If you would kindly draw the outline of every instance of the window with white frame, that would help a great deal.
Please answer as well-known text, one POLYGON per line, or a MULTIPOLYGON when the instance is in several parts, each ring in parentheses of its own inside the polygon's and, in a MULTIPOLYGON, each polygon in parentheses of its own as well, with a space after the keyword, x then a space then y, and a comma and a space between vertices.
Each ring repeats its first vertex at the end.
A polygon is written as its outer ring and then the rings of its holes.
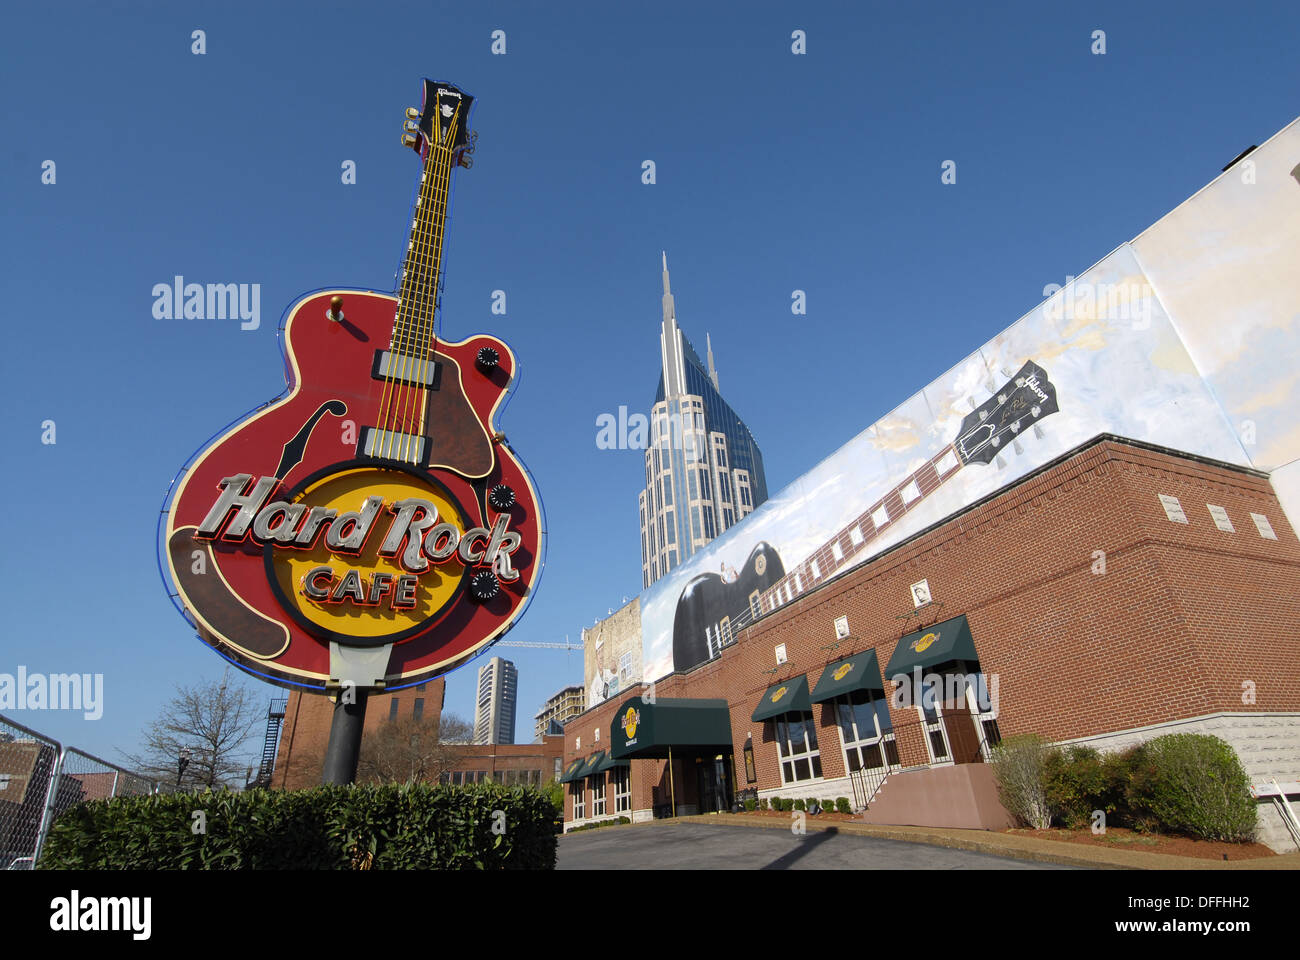
POLYGON ((615 813, 625 813, 631 810, 630 799, 630 766, 624 765, 613 768, 612 778, 614 787, 615 813))
POLYGON ((938 763, 950 761, 951 757, 946 731, 942 717, 941 700, 943 693, 941 685, 943 679, 931 674, 922 679, 921 687, 916 706, 925 727, 927 748, 931 762, 938 763))
POLYGON ((778 748, 783 785, 822 778, 822 772, 815 721, 811 712, 792 712, 775 717, 772 721, 778 748))
POLYGON ((578 820, 585 818, 585 794, 583 781, 575 781, 570 784, 570 790, 572 802, 573 819, 578 820))
POLYGON ((592 816, 603 816, 606 812, 606 786, 604 774, 600 774, 590 778, 593 799, 592 808, 592 816))
POLYGON ((900 762, 887 701, 882 691, 858 690, 835 698, 836 715, 845 752, 846 769, 850 772, 898 766, 900 762))

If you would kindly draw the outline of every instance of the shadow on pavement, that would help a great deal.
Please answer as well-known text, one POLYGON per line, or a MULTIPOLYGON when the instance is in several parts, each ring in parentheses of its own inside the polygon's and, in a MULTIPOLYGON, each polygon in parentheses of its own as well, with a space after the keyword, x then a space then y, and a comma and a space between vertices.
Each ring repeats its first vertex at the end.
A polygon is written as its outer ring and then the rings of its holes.
POLYGON ((813 836, 808 836, 794 849, 761 868, 763 870, 782 870, 787 869, 795 862, 805 856, 838 833, 836 828, 831 827, 819 832, 813 836))

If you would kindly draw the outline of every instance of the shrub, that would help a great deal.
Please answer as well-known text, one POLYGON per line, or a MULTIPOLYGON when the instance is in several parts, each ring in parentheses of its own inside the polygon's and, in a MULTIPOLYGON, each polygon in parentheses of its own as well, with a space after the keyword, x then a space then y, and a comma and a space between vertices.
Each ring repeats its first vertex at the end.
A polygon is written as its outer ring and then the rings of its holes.
POLYGON ((795 799, 793 805, 795 810, 806 811, 807 805, 805 800, 801 798, 795 799))
POLYGON ((567 832, 572 833, 616 825, 630 824, 631 820, 625 816, 618 816, 620 817, 586 823, 582 825, 572 828, 567 832))
POLYGON ((1134 751, 1131 758, 1126 798, 1136 818, 1153 818, 1160 828, 1185 833, 1204 839, 1243 842, 1253 839, 1256 823, 1256 805, 1249 791, 1249 779, 1231 746, 1218 737, 1199 734, 1172 734, 1153 739, 1134 751))
POLYGON ((783 802, 782 798, 773 796, 771 799, 771 809, 779 812, 784 810, 783 802))
POLYGON ((1051 815, 1069 829, 1084 829, 1091 826, 1093 811, 1101 809, 1109 817, 1116 813, 1123 796, 1109 783, 1105 766, 1098 751, 1088 746, 1072 746, 1061 750, 1054 750, 1048 753, 1044 765, 1044 787, 1051 815))
POLYGON ((744 809, 748 812, 752 812, 756 810, 758 806, 758 801, 753 798, 746 798, 744 801, 744 809))
POLYGON ((1051 814, 1045 787, 1045 766, 1052 749, 1040 736, 1030 734, 1005 738, 992 752, 991 764, 1002 804, 1018 822, 1036 829, 1046 829, 1051 824, 1051 814))
POLYGON ((535 788, 486 782, 468 787, 421 784, 326 786, 291 792, 275 790, 125 797, 82 803, 61 815, 51 829, 40 860, 41 869, 116 870, 149 869, 554 869, 555 861, 554 809, 549 799, 535 788), (193 833, 193 812, 204 811, 206 833, 193 833), (494 825, 504 823, 504 832, 493 832, 494 825))
POLYGON ((825 812, 836 812, 836 801, 833 799, 829 799, 820 801, 819 802, 825 812))
POLYGON ((759 798, 757 801, 757 805, 759 810, 765 811, 769 809, 769 803, 767 798, 759 798))
POLYGON ((844 814, 852 814, 852 809, 849 799, 845 797, 837 797, 835 807, 838 812, 844 814))

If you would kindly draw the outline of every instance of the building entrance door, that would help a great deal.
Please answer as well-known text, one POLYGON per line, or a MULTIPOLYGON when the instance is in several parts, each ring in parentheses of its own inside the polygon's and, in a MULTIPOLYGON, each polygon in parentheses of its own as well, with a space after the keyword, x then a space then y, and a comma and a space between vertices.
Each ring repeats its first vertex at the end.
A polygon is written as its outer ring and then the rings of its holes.
POLYGON ((700 799, 700 813, 730 812, 733 798, 730 779, 727 775, 727 764, 724 757, 719 756, 712 758, 705 758, 697 765, 698 779, 698 795, 700 799))

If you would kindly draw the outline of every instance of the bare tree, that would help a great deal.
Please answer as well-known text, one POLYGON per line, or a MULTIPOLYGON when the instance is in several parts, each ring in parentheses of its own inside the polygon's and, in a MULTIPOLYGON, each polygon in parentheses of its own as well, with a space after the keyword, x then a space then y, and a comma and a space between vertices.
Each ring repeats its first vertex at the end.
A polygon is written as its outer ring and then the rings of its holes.
POLYGON ((178 686, 176 696, 171 699, 145 733, 143 755, 124 754, 131 764, 145 774, 170 785, 178 781, 178 759, 187 751, 188 761, 180 781, 180 788, 243 786, 250 755, 241 750, 265 715, 262 701, 254 690, 236 684, 226 669, 220 680, 200 682, 188 687, 178 686))
POLYGON ((364 737, 361 748, 358 779, 371 782, 406 782, 419 781, 436 782, 444 771, 455 765, 461 753, 459 747, 472 739, 473 726, 455 714, 444 714, 439 717, 424 719, 407 718, 389 721, 364 737))

